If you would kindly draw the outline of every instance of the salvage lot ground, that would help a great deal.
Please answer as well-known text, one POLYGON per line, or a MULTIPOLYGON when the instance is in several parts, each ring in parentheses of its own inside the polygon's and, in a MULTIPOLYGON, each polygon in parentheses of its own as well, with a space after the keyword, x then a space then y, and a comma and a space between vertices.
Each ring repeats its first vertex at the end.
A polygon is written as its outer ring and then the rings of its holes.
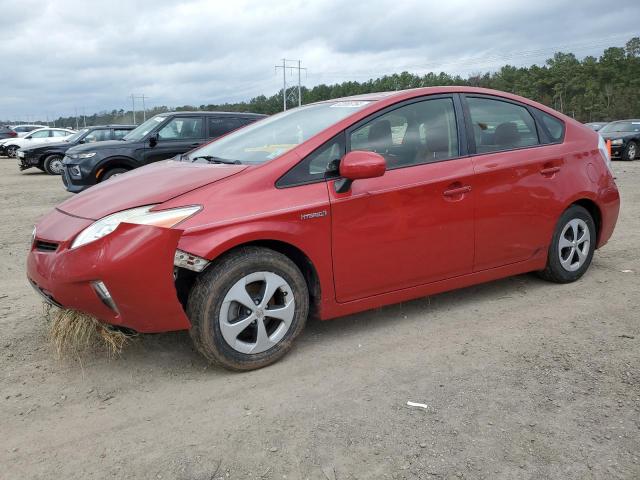
POLYGON ((39 301, 26 282, 23 263, 33 222, 67 196, 59 179, 34 171, 19 173, 15 160, 0 158, 0 393, 0 461, 2 478, 150 478, 210 479, 219 478, 290 479, 467 478, 640 479, 640 163, 614 163, 624 203, 615 236, 595 257, 591 270, 580 282, 563 286, 546 283, 529 274, 326 322, 311 322, 292 353, 272 367, 239 375, 208 366, 194 351, 186 333, 142 336, 115 361, 98 355, 79 361, 59 361, 46 343, 46 328, 39 301), (407 400, 428 404, 428 409, 406 407, 407 400))

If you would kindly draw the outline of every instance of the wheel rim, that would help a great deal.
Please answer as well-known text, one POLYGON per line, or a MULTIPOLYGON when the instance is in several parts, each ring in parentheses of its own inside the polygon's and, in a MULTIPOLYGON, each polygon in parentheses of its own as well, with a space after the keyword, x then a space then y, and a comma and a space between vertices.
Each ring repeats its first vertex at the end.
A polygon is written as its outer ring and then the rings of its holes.
POLYGON ((589 228, 585 221, 578 219, 573 219, 564 226, 559 239, 558 252, 561 265, 565 270, 573 272, 581 268, 584 264, 588 256, 590 247, 590 233, 589 228))
POLYGON ((52 173, 55 174, 61 174, 63 169, 63 163, 61 159, 60 158, 56 158, 50 162, 49 167, 52 173))
POLYGON ((15 156, 17 149, 16 147, 11 147, 7 148, 7 153, 9 157, 15 157, 15 156))
POLYGON ((633 143, 629 145, 628 154, 628 156, 630 160, 634 160, 636 156, 637 152, 636 147, 637 146, 633 143))
POLYGON ((263 352, 275 346, 288 332, 295 314, 295 301, 291 287, 284 278, 272 272, 261 271, 252 273, 239 280, 229 289, 222 303, 219 319, 219 324, 222 335, 228 345, 238 352, 249 354, 255 354, 263 352))

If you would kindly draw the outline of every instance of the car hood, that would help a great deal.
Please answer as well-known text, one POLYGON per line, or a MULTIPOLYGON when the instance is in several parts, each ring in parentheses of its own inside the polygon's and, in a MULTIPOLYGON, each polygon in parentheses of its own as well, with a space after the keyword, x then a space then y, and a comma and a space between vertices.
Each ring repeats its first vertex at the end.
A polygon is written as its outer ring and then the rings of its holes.
POLYGON ((26 146, 22 148, 23 151, 27 151, 46 150, 52 148, 62 148, 71 147, 75 144, 66 142, 62 142, 48 143, 44 144, 40 144, 32 146, 26 146))
POLYGON ((210 184, 239 173, 246 169, 248 165, 230 165, 191 163, 168 160, 151 164, 113 178, 90 188, 76 195, 59 205, 57 209, 70 215, 87 219, 96 220, 112 213, 140 206, 161 203, 205 185, 210 184))
POLYGON ((69 153, 76 153, 109 149, 112 148, 120 148, 129 144, 130 142, 125 141, 121 140, 108 140, 106 141, 96 142, 76 145, 69 150, 69 153))

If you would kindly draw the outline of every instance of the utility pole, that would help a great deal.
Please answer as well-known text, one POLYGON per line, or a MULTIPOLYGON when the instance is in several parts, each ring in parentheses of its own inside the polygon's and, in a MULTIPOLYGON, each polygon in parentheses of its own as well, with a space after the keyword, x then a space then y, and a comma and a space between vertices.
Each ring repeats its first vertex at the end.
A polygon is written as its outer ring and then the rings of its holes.
POLYGON ((282 65, 276 65, 275 67, 276 71, 281 68, 283 71, 283 110, 286 111, 287 107, 287 103, 288 95, 287 90, 286 75, 286 71, 288 68, 291 74, 294 70, 298 70, 298 106, 301 106, 302 102, 301 91, 301 71, 304 70, 306 71, 306 68, 301 67, 301 60, 292 60, 282 59, 282 65), (288 65, 287 62, 297 62, 297 66, 288 65))
POLYGON ((132 104, 132 116, 133 122, 131 122, 135 125, 136 124, 135 113, 135 98, 134 94, 131 94, 132 104))
POLYGON ((145 100, 145 96, 143 93, 141 97, 142 98, 142 102, 143 116, 143 122, 147 121, 146 120, 146 113, 145 100))
POLYGON ((82 109, 83 113, 83 127, 87 128, 86 127, 86 119, 85 108, 83 105, 82 109))
POLYGON ((75 111, 75 122, 76 128, 74 129, 78 130, 79 129, 78 120, 78 110, 76 106, 75 111))

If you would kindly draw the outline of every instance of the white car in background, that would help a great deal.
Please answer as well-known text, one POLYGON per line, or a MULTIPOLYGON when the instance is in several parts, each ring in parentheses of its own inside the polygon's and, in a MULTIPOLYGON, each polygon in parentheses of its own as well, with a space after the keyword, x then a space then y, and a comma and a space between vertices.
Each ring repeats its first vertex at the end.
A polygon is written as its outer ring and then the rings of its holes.
POLYGON ((4 142, 4 143, 0 148, 8 157, 15 157, 19 149, 23 147, 47 143, 60 142, 66 137, 76 132, 74 130, 61 128, 41 128, 37 130, 34 130, 21 138, 14 138, 4 142))
POLYGON ((35 130, 47 127, 46 125, 28 124, 21 124, 23 125, 19 125, 11 126, 12 130, 13 130, 17 133, 18 137, 23 137, 27 135, 29 133, 35 130))

